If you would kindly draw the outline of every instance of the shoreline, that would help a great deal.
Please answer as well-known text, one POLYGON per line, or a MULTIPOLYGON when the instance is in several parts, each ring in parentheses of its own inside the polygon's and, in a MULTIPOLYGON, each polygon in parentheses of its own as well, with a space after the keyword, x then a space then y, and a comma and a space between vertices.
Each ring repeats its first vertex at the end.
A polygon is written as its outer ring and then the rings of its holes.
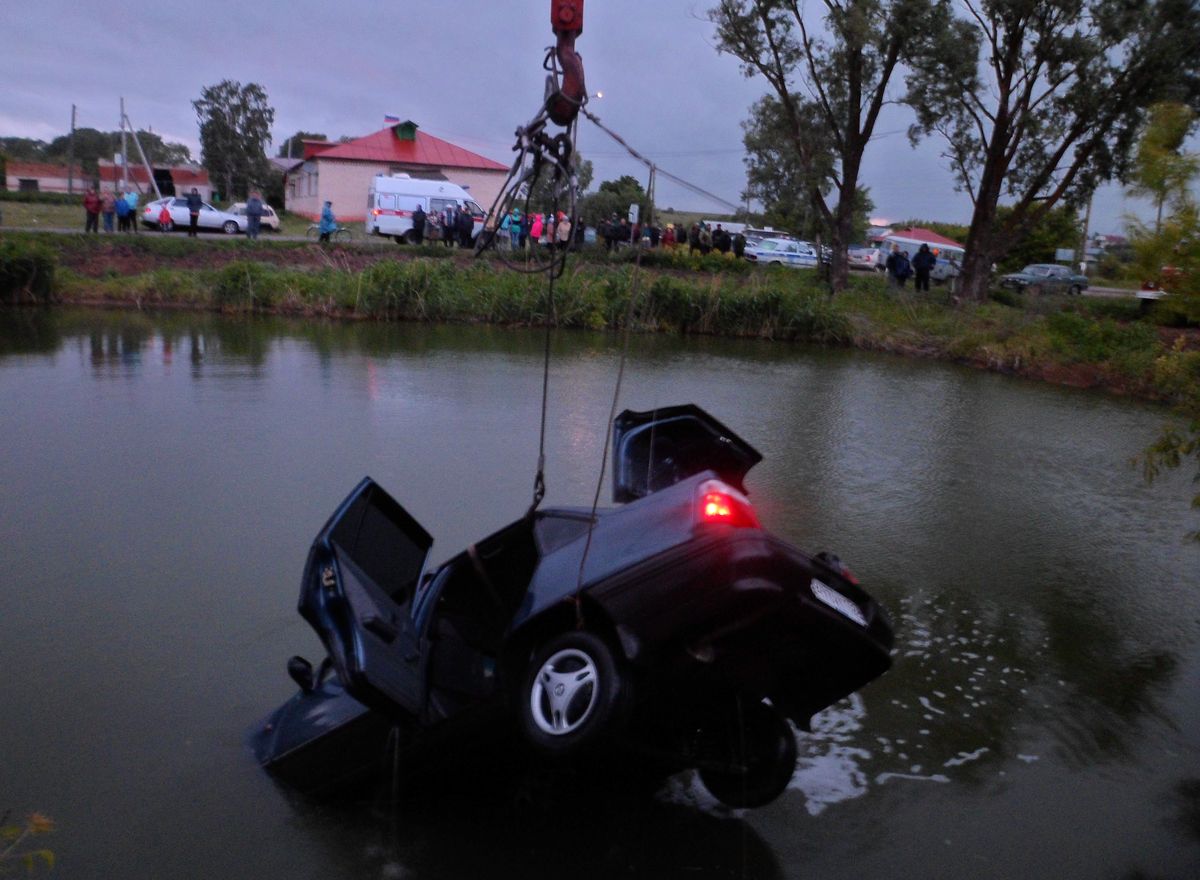
MULTIPOLYGON (((831 298, 815 273, 755 266, 712 255, 702 258, 680 251, 656 254, 641 267, 633 331, 816 343, 946 362, 1030 380, 1167 404, 1178 401, 1177 383, 1162 381, 1165 362, 1183 359, 1188 372, 1200 363, 1200 330, 1156 327, 1139 314, 1137 301, 1110 298, 998 296, 987 303, 952 303, 945 287, 925 293, 888 291, 884 281, 872 275, 852 278, 851 288, 831 298)), ((150 235, 119 238, 7 233, 0 241, 50 255, 54 262, 51 305, 112 309, 190 311, 332 320, 486 324, 520 327, 546 326, 545 276, 512 273, 491 255, 479 260, 460 252, 375 243, 323 246, 305 242, 202 241, 150 235)), ((622 330, 632 289, 633 263, 628 254, 614 258, 592 251, 571 256, 557 284, 552 322, 561 329, 622 330)))

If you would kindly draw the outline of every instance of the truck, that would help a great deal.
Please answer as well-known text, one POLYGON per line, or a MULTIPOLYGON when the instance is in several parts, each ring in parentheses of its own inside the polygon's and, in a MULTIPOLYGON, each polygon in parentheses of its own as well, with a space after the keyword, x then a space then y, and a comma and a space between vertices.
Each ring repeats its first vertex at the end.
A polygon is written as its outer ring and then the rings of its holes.
POLYGON ((472 244, 483 228, 487 214, 472 198, 465 188, 448 181, 413 178, 405 173, 375 175, 369 190, 365 226, 367 234, 391 237, 398 243, 415 243, 416 239, 412 226, 412 214, 419 204, 430 221, 451 206, 470 213, 473 219, 472 244))

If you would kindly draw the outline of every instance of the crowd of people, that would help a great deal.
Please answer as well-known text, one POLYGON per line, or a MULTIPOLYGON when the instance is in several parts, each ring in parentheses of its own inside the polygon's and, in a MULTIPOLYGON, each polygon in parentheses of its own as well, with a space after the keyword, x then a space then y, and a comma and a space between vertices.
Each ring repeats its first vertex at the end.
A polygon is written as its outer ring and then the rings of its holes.
POLYGON ((116 231, 137 233, 138 229, 138 211, 139 195, 135 189, 119 190, 101 190, 98 184, 85 193, 83 204, 85 209, 85 232, 98 233, 102 220, 104 232, 114 233, 114 219, 116 231))
POLYGON ((608 220, 600 223, 597 230, 597 237, 603 241, 607 250, 612 251, 624 245, 649 248, 668 247, 687 247, 690 253, 698 251, 705 255, 713 251, 725 254, 732 252, 738 258, 743 256, 747 242, 746 238, 740 231, 731 233, 718 222, 714 228, 702 221, 695 222, 688 228, 670 223, 664 228, 654 224, 641 224, 613 214, 608 220))

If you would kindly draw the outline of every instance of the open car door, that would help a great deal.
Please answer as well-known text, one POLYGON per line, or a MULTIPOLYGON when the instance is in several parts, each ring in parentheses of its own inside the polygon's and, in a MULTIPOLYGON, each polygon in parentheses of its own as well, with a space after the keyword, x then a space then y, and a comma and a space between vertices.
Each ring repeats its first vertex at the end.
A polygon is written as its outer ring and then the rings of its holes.
POLYGON ((643 412, 623 411, 613 422, 613 500, 617 503, 629 502, 670 486, 705 470, 714 470, 723 481, 743 492, 744 475, 763 458, 753 447, 701 408, 692 403, 643 412))
POLYGON ((351 492, 313 542, 304 574, 299 606, 300 613, 318 633, 346 690, 359 701, 374 708, 420 716, 425 701, 425 677, 419 637, 410 611, 432 542, 430 534, 368 476, 351 492))

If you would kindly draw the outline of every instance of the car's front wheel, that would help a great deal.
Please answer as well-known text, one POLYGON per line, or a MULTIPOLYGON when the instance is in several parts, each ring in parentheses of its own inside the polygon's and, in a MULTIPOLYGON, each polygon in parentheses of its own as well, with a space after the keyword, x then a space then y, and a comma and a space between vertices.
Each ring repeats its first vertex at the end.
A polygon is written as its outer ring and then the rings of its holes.
POLYGON ((222 227, 225 234, 229 234, 231 235, 236 234, 240 231, 237 222, 231 220, 225 222, 222 227))
POLYGON ((1082 288, 1077 285, 1072 285, 1069 290, 1069 294, 1075 296, 1079 296, 1082 292, 1082 288))
POLYGON ((726 805, 736 808, 750 808, 762 806, 774 800, 783 792, 794 775, 797 756, 796 737, 787 721, 776 709, 760 701, 740 700, 727 713, 716 730, 710 732, 716 739, 716 760, 708 761, 699 768, 698 775, 707 790, 726 805))
POLYGON ((562 755, 583 750, 609 737, 616 732, 623 720, 629 686, 609 645, 600 637, 586 630, 564 632, 548 640, 536 651, 526 671, 518 698, 518 711, 521 729, 526 737, 536 748, 551 754, 562 755))

